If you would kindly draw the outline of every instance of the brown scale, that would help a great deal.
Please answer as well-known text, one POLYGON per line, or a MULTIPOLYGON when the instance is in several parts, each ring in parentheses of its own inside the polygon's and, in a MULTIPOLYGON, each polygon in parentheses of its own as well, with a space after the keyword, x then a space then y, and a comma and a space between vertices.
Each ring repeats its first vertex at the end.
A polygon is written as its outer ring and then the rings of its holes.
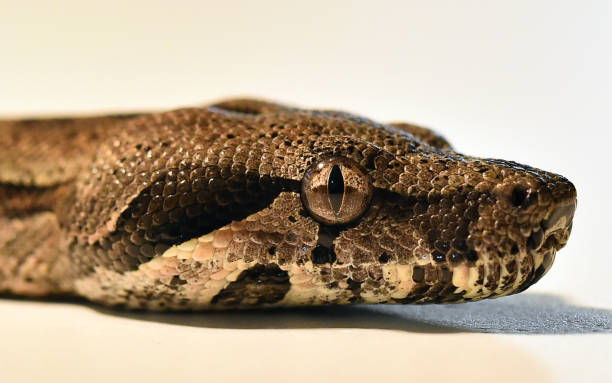
MULTIPOLYGON (((61 185, 62 192, 51 205, 39 195, 25 188, 21 206, 42 206, 57 217, 54 229, 68 248, 52 248, 62 260, 52 275, 70 292, 72 281, 107 270, 127 275, 174 246, 237 221, 242 221, 245 227, 227 247, 228 259, 256 263, 285 270, 312 265, 314 278, 334 291, 347 293, 353 303, 363 301, 362 294, 376 293, 389 302, 446 302, 476 299, 510 293, 529 287, 549 269, 556 251, 566 243, 575 206, 576 190, 566 178, 509 161, 475 158, 456 153, 444 138, 425 128, 405 123, 381 124, 353 114, 331 111, 310 111, 254 100, 230 100, 210 107, 192 108, 153 114, 82 119, 0 122, 1 133, 12 138, 0 144, 0 195, 15 187, 52 188, 61 185), (363 169, 371 181, 372 195, 348 223, 323 223, 311 213, 299 190, 306 172, 327 158, 341 158, 363 169), (385 299, 385 294, 392 294, 399 281, 386 281, 382 271, 388 266, 409 267, 413 285, 405 297, 385 299), (467 281, 464 289, 453 285, 453 274, 465 266, 476 271, 476 279, 467 281), (43 147, 35 144, 39 139, 50 144, 43 147)), ((285 287, 262 291, 252 286, 262 272, 258 269, 246 273, 226 292, 220 292, 217 299, 234 302, 280 302, 285 287), (272 301, 260 295, 269 290, 272 301), (240 300, 239 291, 251 298, 240 300)), ((191 299, 184 292, 201 269, 181 271, 187 279, 167 277, 172 290, 132 291, 129 299, 154 299, 155 293, 188 306, 191 299)))

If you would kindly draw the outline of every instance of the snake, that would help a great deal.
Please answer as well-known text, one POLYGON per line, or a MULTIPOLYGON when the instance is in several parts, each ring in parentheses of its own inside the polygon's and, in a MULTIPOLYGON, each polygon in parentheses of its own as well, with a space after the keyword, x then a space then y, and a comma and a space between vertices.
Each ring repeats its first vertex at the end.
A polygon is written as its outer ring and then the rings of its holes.
POLYGON ((148 310, 199 310, 368 303, 407 304, 468 302, 520 293, 535 283, 550 269, 558 250, 567 243, 577 202, 576 187, 565 177, 511 161, 469 156, 456 152, 448 141, 434 130, 409 123, 382 123, 354 114, 332 110, 311 110, 255 99, 228 99, 208 105, 156 112, 47 118, 0 120, 0 292, 5 296, 40 297, 73 296, 114 307, 148 310))

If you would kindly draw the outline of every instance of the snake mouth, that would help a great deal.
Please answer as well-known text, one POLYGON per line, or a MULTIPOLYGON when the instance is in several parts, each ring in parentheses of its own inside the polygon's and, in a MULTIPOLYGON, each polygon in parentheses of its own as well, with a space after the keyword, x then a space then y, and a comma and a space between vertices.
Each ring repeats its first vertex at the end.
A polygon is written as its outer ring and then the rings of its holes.
POLYGON ((550 233, 555 232, 559 230, 568 230, 571 226, 573 217, 575 212, 576 206, 575 199, 572 203, 559 205, 554 208, 549 215, 547 219, 543 220, 541 224, 542 229, 550 233))
POLYGON ((527 240, 527 247, 531 252, 543 254, 551 251, 556 251, 562 248, 566 244, 571 232, 572 225, 572 221, 576 206, 575 200, 570 203, 558 205, 553 208, 547 216, 531 234, 527 240))
POLYGON ((563 235, 562 231, 556 231, 558 232, 551 233, 545 240, 540 250, 543 252, 554 251, 558 250, 564 246, 563 235))
POLYGON ((534 284, 542 278, 546 274, 553 264, 557 251, 564 247, 568 240, 572 227, 572 221, 576 206, 576 201, 574 200, 568 204, 564 204, 556 206, 552 209, 547 218, 541 222, 540 227, 531 234, 527 240, 527 247, 534 261, 534 270, 532 278, 519 289, 521 291, 534 284))

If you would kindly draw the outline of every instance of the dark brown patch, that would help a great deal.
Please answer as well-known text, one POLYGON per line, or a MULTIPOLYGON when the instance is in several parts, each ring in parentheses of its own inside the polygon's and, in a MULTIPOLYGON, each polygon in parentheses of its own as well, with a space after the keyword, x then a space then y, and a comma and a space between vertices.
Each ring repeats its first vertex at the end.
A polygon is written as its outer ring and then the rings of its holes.
POLYGON ((316 245, 311 252, 311 259, 314 264, 324 264, 328 263, 332 264, 336 262, 337 256, 336 257, 334 242, 341 232, 341 228, 324 225, 320 225, 319 229, 317 246, 316 245))
POLYGON ((501 267, 499 263, 495 263, 489 267, 489 272, 487 273, 486 280, 484 286, 488 289, 492 291, 496 289, 498 287, 499 279, 500 279, 501 267))
POLYGON ((20 217, 34 214, 43 211, 52 211, 57 197, 58 186, 47 187, 25 186, 19 186, 0 182, 0 215, 10 217, 20 217))
POLYGON ((390 258, 390 256, 385 252, 384 252, 380 255, 379 260, 379 262, 384 264, 388 262, 390 258))
POLYGON ((423 282, 424 281, 424 277, 425 275, 423 267, 419 266, 414 266, 413 270, 413 274, 412 277, 414 282, 419 283, 423 282))
POLYGON ((542 230, 537 230, 539 231, 534 231, 529 237, 527 240, 527 247, 529 250, 538 249, 542 244, 544 238, 544 234, 542 230))
POLYGON ((484 265, 479 265, 477 270, 478 272, 478 274, 476 282, 477 285, 482 285, 484 282, 484 278, 485 270, 484 265))
POLYGON ((448 283, 452 282, 452 275, 453 275, 451 270, 445 267, 443 267, 439 269, 440 276, 439 274, 439 279, 441 282, 448 283))
POLYGON ((341 231, 341 228, 321 224, 319 229, 318 240, 318 244, 324 247, 328 248, 332 248, 334 240, 338 237, 341 231))
POLYGON ((476 262, 478 259, 478 255, 476 251, 472 250, 470 250, 467 254, 467 260, 471 262, 476 262))
POLYGON ((159 253, 148 251, 152 248, 157 250, 157 245, 171 246, 202 235, 224 226, 233 221, 238 221, 270 205, 282 190, 291 190, 295 185, 284 185, 282 180, 266 180, 262 178, 252 181, 245 175, 233 175, 230 182, 219 175, 211 174, 207 176, 197 168, 188 174, 174 169, 169 170, 163 180, 158 181, 139 195, 122 214, 118 222, 117 230, 108 237, 108 241, 103 240, 95 245, 109 254, 108 259, 100 259, 101 265, 113 264, 117 272, 133 270, 159 253))
POLYGON ((331 249, 318 244, 311 252, 311 257, 313 264, 321 264, 332 263, 336 261, 336 256, 333 250, 333 246, 331 249))
POLYGON ((225 306, 236 306, 249 305, 270 304, 275 303, 283 299, 290 287, 289 277, 287 273, 279 268, 276 264, 269 264, 265 265, 257 264, 251 268, 242 272, 237 279, 237 280, 218 293, 210 303, 225 306))
POLYGON ((510 274, 516 274, 516 260, 513 259, 513 260, 506 264, 506 268, 510 274))
POLYGON ((352 302, 357 302, 361 299, 360 296, 362 284, 362 282, 358 282, 350 278, 348 280, 347 278, 348 289, 352 292, 353 296, 348 300, 352 302))

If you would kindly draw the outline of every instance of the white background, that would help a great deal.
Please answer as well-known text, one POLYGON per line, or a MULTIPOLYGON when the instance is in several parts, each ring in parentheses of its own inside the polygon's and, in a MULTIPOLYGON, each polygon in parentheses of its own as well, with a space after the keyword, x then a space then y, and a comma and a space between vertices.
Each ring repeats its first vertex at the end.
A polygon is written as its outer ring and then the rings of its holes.
POLYGON ((0 379, 4 381, 121 381, 193 379, 201 380, 362 381, 452 378, 456 381, 493 377, 498 380, 587 381, 611 379, 612 334, 592 333, 587 306, 609 320, 612 307, 612 288, 610 145, 612 121, 612 1, 307 1, 296 3, 288 1, 105 1, 100 3, 73 1, 0 1, 0 116, 13 116, 170 108, 199 104, 237 95, 258 96, 306 107, 336 108, 356 112, 382 121, 405 120, 428 125, 443 133, 463 153, 514 160, 565 175, 577 186, 579 202, 572 235, 548 275, 519 300, 492 304, 456 309, 391 309, 391 319, 364 309, 235 314, 157 315, 123 314, 81 304, 0 300, 0 379), (499 311, 488 322, 449 331, 423 324, 458 314, 477 320, 493 308, 499 311), (521 322, 549 335, 507 334, 521 330, 521 322), (402 312, 423 319, 412 324, 402 323, 402 312), (537 308, 552 301, 560 302, 552 312, 537 308), (483 327, 504 334, 483 334, 483 327))

